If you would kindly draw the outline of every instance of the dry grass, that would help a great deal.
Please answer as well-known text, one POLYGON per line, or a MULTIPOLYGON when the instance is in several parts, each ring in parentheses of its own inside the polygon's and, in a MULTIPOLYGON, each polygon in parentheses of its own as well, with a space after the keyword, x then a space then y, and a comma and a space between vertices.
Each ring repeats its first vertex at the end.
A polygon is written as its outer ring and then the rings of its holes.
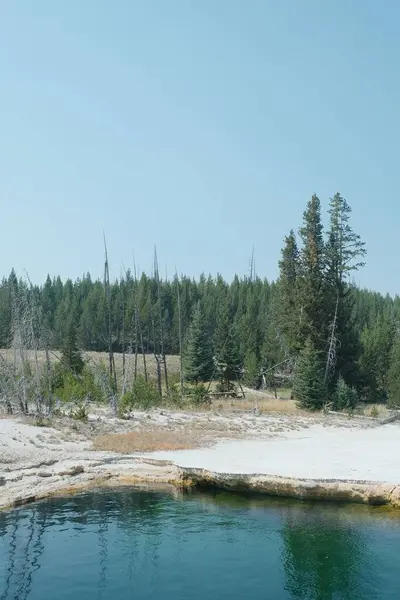
POLYGON ((290 400, 290 391, 284 390, 283 394, 278 390, 278 398, 274 398, 270 393, 258 391, 246 391, 245 399, 241 398, 236 399, 216 400, 213 403, 213 409, 224 410, 250 411, 256 408, 262 413, 268 413, 272 412, 276 413, 296 415, 300 415, 304 412, 297 408, 294 400, 290 400))
MULTIPOLYGON (((84 358, 90 363, 99 364, 97 363, 104 362, 107 366, 108 362, 108 354, 101 352, 84 352, 84 358)), ((180 360, 179 356, 173 355, 166 356, 167 369, 169 374, 179 374, 180 370, 180 360)), ((148 354, 146 357, 146 366, 149 377, 155 379, 157 375, 156 366, 156 361, 153 355, 148 354)), ((133 374, 135 357, 131 354, 126 354, 126 369, 127 373, 132 372, 133 374)), ((114 357, 117 374, 122 374, 122 359, 123 355, 120 353, 115 353, 114 357)), ((139 355, 138 360, 138 369, 139 373, 144 373, 143 359, 142 355, 139 355)))
POLYGON ((390 415, 389 414, 388 408, 385 404, 378 403, 374 404, 361 405, 363 408, 363 413, 365 416, 377 418, 384 418, 390 415))
MULTIPOLYGON (((102 352, 94 352, 83 352, 84 359, 90 364, 95 365, 103 363, 108 366, 108 353, 102 352)), ((179 374, 180 368, 180 361, 179 356, 169 354, 166 358, 168 372, 170 375, 179 374)), ((148 374, 150 378, 156 378, 156 361, 153 355, 148 354, 146 357, 146 365, 148 374)), ((10 363, 14 362, 14 351, 11 349, 0 349, 0 356, 10 363)), ((115 353, 114 356, 117 375, 122 376, 122 359, 123 355, 120 353, 115 353)), ((135 357, 131 354, 126 354, 126 371, 133 374, 135 357)), ((61 354, 58 350, 50 351, 50 360, 55 363, 59 361, 61 354)), ((39 364, 45 365, 46 357, 45 351, 38 351, 37 354, 39 364)), ((31 350, 26 351, 28 360, 33 366, 35 359, 35 352, 31 350)), ((138 361, 138 369, 139 373, 144 373, 143 357, 139 354, 138 361)), ((20 361, 18 354, 15 358, 18 365, 20 361)))
POLYGON ((118 434, 107 434, 99 436, 93 440, 93 448, 96 450, 108 451, 120 453, 130 453, 160 451, 178 450, 189 449, 200 445, 200 438, 194 434, 189 435, 184 431, 175 432, 173 431, 160 431, 141 431, 118 434))
POLYGON ((239 400, 233 403, 233 408, 240 410, 250 410, 256 406, 260 413, 267 413, 272 412, 284 414, 301 414, 302 411, 297 408, 295 402, 292 400, 270 399, 251 399, 249 394, 245 400, 239 400))

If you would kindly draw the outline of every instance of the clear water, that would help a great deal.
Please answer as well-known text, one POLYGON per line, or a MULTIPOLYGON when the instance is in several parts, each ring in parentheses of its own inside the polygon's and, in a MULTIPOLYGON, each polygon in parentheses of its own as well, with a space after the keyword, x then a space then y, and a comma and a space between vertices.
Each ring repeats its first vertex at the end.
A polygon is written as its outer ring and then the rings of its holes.
POLYGON ((224 494, 204 495, 186 495, 126 490, 97 492, 66 499, 54 499, 9 512, 0 514, 0 599, 24 600, 161 599, 166 600, 229 599, 268 600, 298 599, 313 600, 384 600, 400 598, 400 516, 375 509, 346 507, 246 498, 224 494))

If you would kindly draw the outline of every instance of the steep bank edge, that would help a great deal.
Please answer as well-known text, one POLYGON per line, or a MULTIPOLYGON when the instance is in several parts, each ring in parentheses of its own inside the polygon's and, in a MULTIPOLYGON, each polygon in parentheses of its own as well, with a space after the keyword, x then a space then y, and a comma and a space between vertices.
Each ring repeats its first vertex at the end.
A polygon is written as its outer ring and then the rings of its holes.
POLYGON ((104 463, 95 473, 89 468, 80 465, 63 477, 46 477, 41 485, 28 485, 22 490, 9 491, 7 500, 0 495, 0 511, 55 496, 64 496, 95 488, 109 488, 123 486, 139 487, 146 486, 168 486, 176 488, 188 488, 192 487, 227 490, 233 492, 254 492, 267 495, 306 500, 337 501, 381 506, 386 505, 400 509, 400 485, 396 485, 357 480, 310 479, 290 478, 273 475, 217 473, 198 468, 181 467, 169 462, 142 457, 141 461, 127 469, 118 468, 110 472, 104 463), (146 464, 150 469, 142 469, 146 464))
POLYGON ((250 491, 269 495, 307 500, 320 500, 339 501, 375 505, 389 505, 400 509, 400 485, 384 484, 373 482, 356 480, 306 479, 290 478, 270 475, 217 473, 197 468, 185 468, 179 467, 183 483, 202 488, 208 488, 221 489, 236 492, 250 491))

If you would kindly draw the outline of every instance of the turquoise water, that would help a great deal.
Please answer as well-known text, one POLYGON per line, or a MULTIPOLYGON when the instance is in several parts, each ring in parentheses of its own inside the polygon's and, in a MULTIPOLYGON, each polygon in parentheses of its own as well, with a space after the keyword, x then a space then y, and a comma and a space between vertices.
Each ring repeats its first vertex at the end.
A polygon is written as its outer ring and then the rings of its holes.
POLYGON ((0 514, 0 600, 37 600, 152 599, 175 600, 223 599, 274 600, 294 599, 315 600, 384 600, 400 598, 400 517, 374 509, 248 498, 224 494, 204 495, 186 495, 125 490, 90 493, 66 499, 54 499, 0 514))

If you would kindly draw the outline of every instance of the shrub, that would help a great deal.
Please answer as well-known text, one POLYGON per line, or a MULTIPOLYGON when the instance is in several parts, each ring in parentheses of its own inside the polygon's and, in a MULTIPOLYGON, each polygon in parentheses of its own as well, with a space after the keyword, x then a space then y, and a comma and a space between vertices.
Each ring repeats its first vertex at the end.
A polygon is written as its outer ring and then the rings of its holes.
POLYGON ((260 379, 260 375, 259 362, 256 353, 251 351, 246 354, 244 362, 244 384, 252 388, 257 388, 260 379))
POLYGON ((118 405, 118 411, 121 416, 128 411, 134 408, 138 408, 146 410, 158 405, 160 402, 160 397, 157 389, 153 383, 145 380, 144 375, 138 375, 133 384, 132 389, 126 392, 120 399, 118 405))
POLYGON ((35 426, 40 427, 51 427, 52 425, 52 423, 50 419, 45 417, 41 415, 38 415, 35 420, 34 423, 35 426))
POLYGON ((191 389, 190 398, 194 404, 198 406, 203 405, 211 405, 211 398, 204 384, 199 384, 191 389))
POLYGON ((334 410, 354 409, 358 402, 358 396, 357 392, 354 388, 349 386, 340 375, 336 385, 336 388, 333 399, 333 406, 334 410))
POLYGON ((178 384, 169 384, 169 388, 164 397, 165 402, 170 405, 177 407, 183 407, 184 401, 181 396, 180 383, 178 384))
POLYGON ((375 406, 373 406, 370 412, 370 416, 373 418, 378 418, 379 416, 379 411, 377 407, 375 406))
POLYGON ((86 365, 81 375, 77 375, 69 371, 64 371, 61 365, 55 372, 53 382, 53 389, 54 395, 64 401, 77 401, 79 402, 84 400, 88 401, 99 402, 104 399, 101 388, 96 382, 92 372, 86 365))
POLYGON ((319 356, 310 339, 308 339, 303 349, 300 353, 296 368, 293 386, 293 394, 298 407, 310 410, 318 410, 322 408, 325 400, 326 390, 323 379, 323 373, 319 356))
POLYGON ((88 418, 88 415, 87 408, 84 403, 85 402, 79 402, 81 403, 77 403, 76 407, 70 411, 70 417, 77 421, 80 421, 87 422, 88 418))

